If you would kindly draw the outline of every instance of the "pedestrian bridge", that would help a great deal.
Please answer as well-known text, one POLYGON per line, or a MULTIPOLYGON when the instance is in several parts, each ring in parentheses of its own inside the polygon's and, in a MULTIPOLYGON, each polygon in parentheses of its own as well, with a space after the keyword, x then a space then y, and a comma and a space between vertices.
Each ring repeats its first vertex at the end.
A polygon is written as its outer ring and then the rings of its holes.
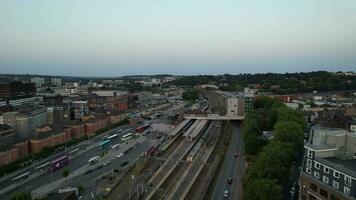
POLYGON ((215 114, 202 115, 196 114, 184 114, 184 118, 187 119, 207 120, 244 120, 245 118, 245 116, 231 116, 215 114))

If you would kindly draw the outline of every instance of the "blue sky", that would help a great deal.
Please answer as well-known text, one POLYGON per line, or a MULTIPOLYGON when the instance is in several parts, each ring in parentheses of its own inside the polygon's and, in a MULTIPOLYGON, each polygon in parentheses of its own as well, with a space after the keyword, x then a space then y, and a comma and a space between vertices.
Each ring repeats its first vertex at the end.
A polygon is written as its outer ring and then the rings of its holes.
POLYGON ((31 73, 57 75, 110 76, 165 73, 178 74, 211 74, 234 73, 283 72, 322 70, 339 71, 356 70, 356 0, 297 0, 251 1, 229 0, 165 0, 107 0, 103 1, 85 0, 0 0, 0 73, 31 73))

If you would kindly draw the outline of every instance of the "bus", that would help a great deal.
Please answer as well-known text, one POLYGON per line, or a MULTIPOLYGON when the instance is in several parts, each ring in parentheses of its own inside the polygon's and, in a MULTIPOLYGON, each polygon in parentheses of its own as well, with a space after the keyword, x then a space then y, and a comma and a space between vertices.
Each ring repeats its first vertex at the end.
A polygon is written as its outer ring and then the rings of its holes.
POLYGON ((97 162, 98 161, 100 157, 98 156, 96 156, 88 160, 89 165, 90 164, 93 164, 97 162))
POLYGON ((112 146, 112 149, 116 149, 119 148, 120 144, 116 144, 112 146))
POLYGON ((109 147, 109 145, 111 141, 109 140, 105 140, 101 142, 100 142, 98 146, 99 149, 103 149, 107 147, 109 147))
POLYGON ((57 170, 61 168, 69 163, 69 160, 67 155, 64 155, 60 157, 51 162, 50 166, 51 168, 51 170, 52 172, 57 170))
POLYGON ((35 171, 41 171, 39 172, 46 171, 49 169, 50 163, 51 162, 46 162, 48 163, 45 163, 39 166, 35 167, 35 171))
POLYGON ((17 182, 15 181, 20 181, 28 178, 29 177, 31 172, 29 171, 27 172, 22 174, 18 176, 11 179, 11 180, 17 182))
POLYGON ((114 134, 112 135, 107 137, 108 140, 110 140, 117 137, 118 135, 119 134, 114 134))
POLYGON ((126 134, 121 137, 121 141, 126 141, 131 139, 133 135, 133 133, 130 133, 126 134))
POLYGON ((141 133, 147 129, 150 128, 150 124, 147 124, 143 125, 139 127, 137 127, 135 131, 139 133, 141 133))

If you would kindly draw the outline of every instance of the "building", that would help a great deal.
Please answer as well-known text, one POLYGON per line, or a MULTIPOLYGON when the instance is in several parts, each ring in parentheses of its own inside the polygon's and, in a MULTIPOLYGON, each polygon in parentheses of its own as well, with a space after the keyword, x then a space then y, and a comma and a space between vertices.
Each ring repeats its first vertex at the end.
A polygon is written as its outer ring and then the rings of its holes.
POLYGON ((41 77, 34 77, 32 78, 31 79, 31 83, 35 83, 36 87, 42 87, 45 83, 45 79, 41 77))
POLYGON ((93 93, 91 94, 94 94, 100 97, 114 97, 118 96, 127 95, 127 92, 126 91, 114 90, 96 90, 91 92, 93 93))
POLYGON ((312 127, 309 140, 305 145, 305 151, 302 169, 299 180, 299 199, 304 200, 345 200, 356 199, 356 134, 340 128, 331 128, 323 127, 319 125, 316 125, 312 127))
POLYGON ((30 97, 36 94, 36 88, 34 83, 33 83, 11 82, 9 83, 0 83, 0 100, 5 102, 9 100, 19 99, 21 98, 30 97))
POLYGON ((33 107, 39 105, 43 102, 43 97, 41 96, 35 96, 31 97, 17 99, 4 101, 0 101, 0 107, 9 105, 16 109, 18 107, 25 107, 23 106, 33 107))
POLYGON ((224 98, 225 103, 226 107, 226 115, 229 116, 244 116, 245 114, 245 101, 244 96, 242 93, 224 92, 219 91, 219 94, 223 96, 224 98))
POLYGON ((255 91, 254 89, 246 88, 244 90, 245 106, 245 112, 247 113, 253 111, 254 107, 254 97, 255 91))
POLYGON ((74 119, 78 119, 88 114, 89 114, 89 106, 88 101, 73 101, 72 103, 74 115, 74 119))
POLYGON ((20 139, 21 138, 31 138, 36 128, 43 125, 47 123, 47 108, 45 107, 39 107, 37 108, 27 109, 10 112, 3 113, 3 124, 6 124, 14 128, 20 139))
POLYGON ((61 87, 62 84, 61 79, 57 78, 51 78, 51 84, 52 86, 61 87))

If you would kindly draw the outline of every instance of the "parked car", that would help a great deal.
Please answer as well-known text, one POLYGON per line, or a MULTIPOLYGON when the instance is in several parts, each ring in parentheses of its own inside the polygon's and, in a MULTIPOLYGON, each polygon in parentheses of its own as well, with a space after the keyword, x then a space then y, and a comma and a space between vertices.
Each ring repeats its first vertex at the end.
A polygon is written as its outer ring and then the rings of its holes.
POLYGON ((103 163, 103 166, 106 166, 110 164, 110 161, 107 161, 103 163))
POLYGON ((228 198, 229 196, 229 191, 227 190, 225 190, 223 194, 224 199, 225 198, 228 198))
POLYGON ((119 158, 123 156, 124 154, 123 153, 119 153, 117 156, 117 158, 119 158))

